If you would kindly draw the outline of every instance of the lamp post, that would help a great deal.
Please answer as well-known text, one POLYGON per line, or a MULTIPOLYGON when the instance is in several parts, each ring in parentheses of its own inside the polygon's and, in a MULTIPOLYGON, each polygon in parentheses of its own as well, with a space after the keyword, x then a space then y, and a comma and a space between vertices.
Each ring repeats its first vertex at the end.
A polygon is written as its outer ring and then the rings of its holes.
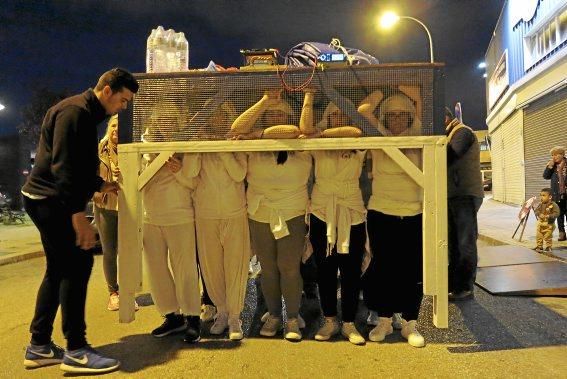
POLYGON ((419 20, 413 17, 407 16, 400 16, 393 12, 386 12, 380 19, 380 23, 381 27, 386 28, 390 28, 401 19, 409 19, 414 21, 421 25, 425 30, 427 34, 429 42, 430 59, 430 63, 434 63, 434 58, 432 37, 430 32, 426 25, 419 20))

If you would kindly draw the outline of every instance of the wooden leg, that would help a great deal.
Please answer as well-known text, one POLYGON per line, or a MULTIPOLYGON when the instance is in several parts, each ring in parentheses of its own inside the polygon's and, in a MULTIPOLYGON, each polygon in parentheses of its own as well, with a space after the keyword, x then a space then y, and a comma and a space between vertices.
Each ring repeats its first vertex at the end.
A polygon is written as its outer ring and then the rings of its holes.
POLYGON ((435 159, 436 163, 435 178, 435 211, 436 219, 435 226, 436 254, 436 293, 433 297, 433 322, 436 327, 441 328, 448 328, 448 240, 447 199, 447 176, 446 153, 445 140, 441 140, 435 147, 435 159))
POLYGON ((129 323, 135 319, 135 311, 134 306, 135 294, 141 284, 141 219, 141 197, 137 189, 138 172, 140 165, 140 154, 135 151, 121 152, 120 151, 120 165, 122 177, 121 191, 119 191, 118 248, 120 298, 119 319, 120 323, 129 323))

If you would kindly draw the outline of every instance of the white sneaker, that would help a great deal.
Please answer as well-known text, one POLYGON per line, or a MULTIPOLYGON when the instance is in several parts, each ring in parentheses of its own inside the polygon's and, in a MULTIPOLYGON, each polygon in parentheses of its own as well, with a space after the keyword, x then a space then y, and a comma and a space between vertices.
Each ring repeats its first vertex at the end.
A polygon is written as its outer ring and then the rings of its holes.
POLYGON ((374 326, 378 325, 379 317, 377 312, 375 311, 371 311, 369 310, 367 319, 366 321, 367 325, 371 325, 374 326))
MULTIPOLYGON (((298 321, 299 327, 300 329, 304 329, 306 326, 305 320, 303 319, 301 315, 298 315, 298 321)), ((263 314, 261 318, 261 322, 266 322, 267 319, 269 315, 269 312, 267 312, 263 314)))
POLYGON ((393 313, 392 321, 392 325, 394 329, 399 330, 401 330, 403 325, 403 321, 405 321, 402 317, 401 313, 393 313))
POLYGON ((228 314, 224 313, 220 313, 216 315, 214 324, 211 326, 210 330, 210 334, 216 335, 220 335, 224 333, 224 332, 228 327, 228 314))
POLYGON ((315 340, 320 341, 326 341, 330 339, 330 338, 338 333, 340 329, 339 324, 336 317, 325 317, 325 323, 320 328, 317 332, 315 336, 315 340))
POLYGON ((201 306, 201 310, 200 317, 201 321, 206 322, 212 321, 217 312, 216 307, 212 305, 208 305, 206 304, 201 306))
POLYGON ((228 319, 229 335, 229 339, 235 341, 242 340, 244 336, 243 335, 242 324, 241 320, 237 317, 232 317, 228 319))
POLYGON ((289 340, 290 341, 299 341, 302 339, 302 335, 299 326, 298 320, 297 318, 293 318, 287 320, 285 328, 285 339, 289 340))
POLYGON ((281 322, 281 318, 273 316, 269 314, 268 315, 265 321, 263 326, 260 331, 260 335, 268 337, 273 337, 280 330, 282 325, 281 322))
POLYGON ((379 321, 377 326, 370 331, 369 336, 369 340, 375 342, 379 342, 384 340, 386 336, 393 332, 392 322, 392 318, 379 317, 379 321))
POLYGON ((343 322, 343 324, 341 330, 341 334, 349 340, 352 344, 359 345, 364 345, 366 341, 365 340, 363 336, 359 333, 355 326, 354 322, 343 322))
POLYGON ((107 309, 110 311, 115 311, 119 310, 119 294, 116 292, 114 292, 110 294, 108 305, 107 304, 107 309))
POLYGON ((411 346, 416 347, 425 347, 425 342, 424 338, 419 332, 416 328, 417 321, 415 320, 407 321, 403 320, 402 323, 401 335, 406 339, 411 346))

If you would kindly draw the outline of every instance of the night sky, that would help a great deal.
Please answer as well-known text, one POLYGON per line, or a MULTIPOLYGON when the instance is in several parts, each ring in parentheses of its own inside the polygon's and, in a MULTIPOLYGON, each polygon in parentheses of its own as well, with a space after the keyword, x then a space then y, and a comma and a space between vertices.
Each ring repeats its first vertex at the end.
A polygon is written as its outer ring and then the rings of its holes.
POLYGON ((159 25, 185 32, 190 44, 190 68, 203 68, 212 60, 226 67, 242 65, 239 48, 277 47, 282 54, 298 43, 304 41, 329 42, 332 37, 339 37, 344 45, 361 49, 375 56, 383 63, 429 61, 428 42, 425 31, 415 22, 402 19, 392 32, 379 31, 375 26, 378 13, 388 9, 396 9, 400 14, 418 18, 428 26, 432 34, 436 61, 446 63, 446 103, 462 102, 465 123, 476 129, 485 128, 485 82, 477 65, 482 61, 505 0, 399 0, 393 1, 339 0, 223 0, 148 1, 130 0, 58 0, 48 1, 26 0, 2 0, 0 8, 0 102, 7 107, 0 114, 0 135, 15 134, 22 108, 29 101, 33 88, 45 86, 55 91, 65 90, 76 93, 93 86, 101 73, 115 66, 121 66, 133 72, 144 72, 146 40, 151 30, 159 25))

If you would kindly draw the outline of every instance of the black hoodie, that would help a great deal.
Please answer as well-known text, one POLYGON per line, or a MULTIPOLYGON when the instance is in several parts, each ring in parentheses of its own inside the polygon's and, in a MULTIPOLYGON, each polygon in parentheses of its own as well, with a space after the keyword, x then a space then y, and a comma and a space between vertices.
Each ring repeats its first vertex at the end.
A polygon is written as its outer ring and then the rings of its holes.
POLYGON ((99 165, 97 127, 107 116, 105 110, 93 91, 90 89, 81 94, 66 98, 48 110, 42 124, 40 138, 35 160, 35 164, 22 190, 30 194, 58 198, 71 214, 84 211, 88 202, 95 191, 99 191, 103 181, 97 174, 99 165))

